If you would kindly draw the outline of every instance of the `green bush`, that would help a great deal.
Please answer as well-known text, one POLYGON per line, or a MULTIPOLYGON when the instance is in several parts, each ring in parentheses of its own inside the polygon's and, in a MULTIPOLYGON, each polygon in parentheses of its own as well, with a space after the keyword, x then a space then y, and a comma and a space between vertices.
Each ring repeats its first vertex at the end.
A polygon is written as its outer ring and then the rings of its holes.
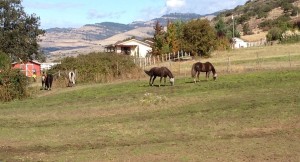
POLYGON ((87 55, 80 55, 76 57, 68 57, 63 59, 60 64, 54 67, 50 72, 54 74, 60 71, 68 71, 76 69, 77 75, 76 82, 85 83, 97 82, 95 83, 107 82, 118 79, 122 78, 126 78, 130 79, 139 77, 141 69, 137 67, 133 60, 130 56, 111 53, 91 53, 87 55))
POLYGON ((300 35, 295 34, 293 35, 287 36, 283 38, 282 38, 280 43, 284 44, 291 43, 296 43, 300 42, 300 35))
POLYGON ((273 41, 281 39, 282 35, 284 31, 277 27, 275 27, 269 30, 267 35, 266 38, 267 36, 267 41, 273 41))
POLYGON ((28 97, 27 88, 27 79, 25 75, 18 70, 16 69, 5 69, 0 72, 0 101, 10 101, 16 99, 20 99, 28 97))
POLYGON ((11 64, 10 58, 4 53, 0 51, 0 70, 6 70, 10 68, 11 64))

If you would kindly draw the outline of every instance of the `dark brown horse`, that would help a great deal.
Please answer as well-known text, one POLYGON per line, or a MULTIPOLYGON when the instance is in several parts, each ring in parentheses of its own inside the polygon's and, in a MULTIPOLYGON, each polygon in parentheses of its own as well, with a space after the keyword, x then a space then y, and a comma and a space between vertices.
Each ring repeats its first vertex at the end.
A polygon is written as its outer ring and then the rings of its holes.
POLYGON ((164 78, 164 86, 166 83, 166 77, 169 77, 170 79, 171 86, 172 85, 174 85, 174 77, 170 70, 166 67, 154 67, 149 70, 150 71, 144 70, 146 74, 150 76, 149 85, 152 86, 153 86, 153 83, 157 76, 160 77, 160 82, 159 87, 161 84, 162 78, 164 78))
POLYGON ((51 90, 52 86, 53 79, 53 75, 51 74, 47 74, 45 78, 45 90, 51 90))
POLYGON ((196 63, 194 63, 191 70, 191 74, 194 79, 194 83, 196 83, 196 79, 195 76, 197 75, 198 82, 199 80, 200 82, 199 78, 200 72, 206 72, 206 80, 208 80, 210 72, 214 73, 213 74, 213 79, 216 80, 217 76, 216 70, 215 69, 213 65, 209 62, 204 63, 198 62, 196 63))

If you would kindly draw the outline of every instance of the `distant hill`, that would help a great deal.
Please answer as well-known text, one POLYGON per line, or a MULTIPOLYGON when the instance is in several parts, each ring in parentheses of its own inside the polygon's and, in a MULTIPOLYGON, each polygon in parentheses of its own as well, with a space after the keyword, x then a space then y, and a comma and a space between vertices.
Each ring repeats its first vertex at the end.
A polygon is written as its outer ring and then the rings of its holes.
POLYGON ((249 0, 243 5, 237 6, 236 8, 229 10, 225 10, 205 15, 201 15, 193 13, 172 13, 147 21, 136 21, 129 24, 123 24, 112 22, 105 22, 85 25, 79 28, 55 28, 47 29, 45 35, 41 37, 42 41, 40 44, 42 48, 47 54, 49 58, 58 58, 68 56, 75 56, 78 54, 88 53, 94 51, 102 51, 104 46, 130 37, 143 38, 148 38, 153 36, 154 31, 153 27, 156 21, 159 21, 165 27, 168 21, 188 21, 193 19, 204 18, 212 19, 212 23, 216 23, 219 18, 224 18, 225 22, 228 26, 232 25, 232 17, 234 17, 235 29, 241 32, 242 38, 249 41, 254 41, 264 39, 268 30, 277 24, 288 21, 291 22, 297 22, 299 27, 300 18, 298 16, 300 4, 300 0, 249 0), (243 29, 246 23, 249 27, 250 33, 243 33, 243 29))
POLYGON ((75 55, 81 53, 85 53, 90 52, 94 50, 103 50, 103 46, 114 43, 117 41, 125 39, 131 37, 135 37, 139 39, 152 37, 154 32, 153 25, 158 21, 165 26, 168 21, 187 21, 193 19, 201 18, 206 16, 210 18, 210 19, 219 13, 214 13, 206 15, 202 15, 191 13, 171 13, 162 16, 162 17, 153 19, 148 21, 136 21, 129 24, 123 24, 112 22, 104 22, 92 24, 87 24, 79 28, 51 28, 46 30, 46 34, 40 38, 43 40, 40 44, 43 50, 49 57, 56 56, 62 57, 71 55, 75 55))
MULTIPOLYGON (((249 38, 249 40, 253 40, 251 37, 256 37, 252 35, 258 34, 262 37, 266 37, 265 36, 268 30, 275 26, 279 25, 283 23, 288 23, 292 24, 299 20, 298 16, 298 12, 300 12, 300 0, 248 0, 244 5, 238 6, 233 9, 224 11, 219 13, 212 21, 217 21, 221 17, 223 17, 225 21, 228 25, 232 25, 232 18, 233 16, 237 30, 239 30, 245 39, 249 38), (249 26, 249 33, 243 33, 243 29, 246 24, 249 26), (264 32, 265 34, 260 34, 264 32)), ((254 40, 257 39, 259 38, 254 38, 254 40)))

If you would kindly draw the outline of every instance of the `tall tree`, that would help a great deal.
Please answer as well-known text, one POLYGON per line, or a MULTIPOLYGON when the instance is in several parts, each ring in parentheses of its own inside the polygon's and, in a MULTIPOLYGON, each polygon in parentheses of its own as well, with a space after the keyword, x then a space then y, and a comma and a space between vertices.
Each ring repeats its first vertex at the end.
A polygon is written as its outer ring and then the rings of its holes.
POLYGON ((226 34, 227 30, 226 25, 223 19, 221 19, 223 18, 219 19, 215 26, 216 32, 217 30, 217 35, 218 37, 222 37, 226 36, 226 34))
POLYGON ((44 34, 45 30, 39 29, 40 23, 40 18, 33 14, 29 15, 25 13, 24 9, 21 3, 23 0, 0 0, 0 50, 7 54, 12 60, 18 60, 20 59, 24 61, 32 59, 44 60, 44 56, 40 50, 38 43, 39 39, 38 36, 44 34))
POLYGON ((181 41, 182 37, 182 31, 183 23, 181 21, 177 21, 175 22, 169 22, 167 28, 167 40, 170 50, 169 52, 176 52, 182 49, 181 41))
POLYGON ((192 52, 193 55, 209 55, 211 51, 215 48, 216 44, 216 39, 217 39, 215 30, 214 28, 210 26, 210 22, 206 19, 196 19, 198 20, 193 20, 185 24, 183 31, 183 36, 185 43, 185 50, 188 51, 192 52))
POLYGON ((163 26, 157 21, 154 27, 155 32, 154 34, 153 41, 154 39, 154 44, 152 46, 152 54, 154 55, 158 55, 162 54, 162 51, 164 47, 166 47, 165 45, 166 41, 165 37, 165 33, 163 29, 163 26))

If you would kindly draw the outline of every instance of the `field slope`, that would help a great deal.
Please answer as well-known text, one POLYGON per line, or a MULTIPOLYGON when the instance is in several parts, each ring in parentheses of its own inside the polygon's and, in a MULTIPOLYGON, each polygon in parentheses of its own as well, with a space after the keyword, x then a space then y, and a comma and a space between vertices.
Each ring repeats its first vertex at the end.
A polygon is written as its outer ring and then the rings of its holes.
POLYGON ((299 69, 290 69, 288 70, 265 70, 223 75, 216 81, 202 81, 196 84, 192 83, 190 78, 180 78, 175 81, 175 86, 149 87, 148 80, 132 81, 110 84, 81 85, 73 88, 40 92, 40 96, 22 101, 16 101, 8 103, 0 103, 0 161, 300 161, 300 76, 299 69))

